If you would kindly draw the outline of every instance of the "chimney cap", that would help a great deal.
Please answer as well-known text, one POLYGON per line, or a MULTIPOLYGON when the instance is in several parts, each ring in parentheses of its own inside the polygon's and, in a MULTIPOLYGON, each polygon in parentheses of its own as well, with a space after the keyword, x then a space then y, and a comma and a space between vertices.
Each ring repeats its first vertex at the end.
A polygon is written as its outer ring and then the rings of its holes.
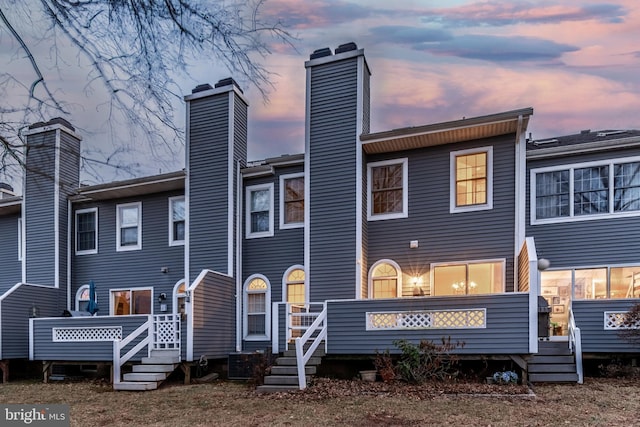
POLYGON ((203 83, 205 84, 201 84, 197 85, 193 90, 192 88, 192 94, 195 93, 201 92, 212 89, 214 88, 208 83, 203 83))
POLYGON ((70 124, 70 122, 65 119, 60 117, 50 119, 48 122, 37 122, 29 126, 29 129, 34 129, 53 125, 58 124, 65 126, 73 132, 75 132, 75 128, 70 124))
POLYGON ((215 88, 223 87, 225 86, 232 85, 236 87, 242 93, 244 93, 237 82, 231 77, 230 77, 219 80, 215 85, 215 88))
POLYGON ((324 48, 316 49, 310 56, 310 60, 333 55, 332 54, 331 50, 328 46, 324 48))
POLYGON ((339 45, 335 50, 335 54, 337 54, 350 51, 357 50, 357 46, 355 42, 350 42, 339 45))

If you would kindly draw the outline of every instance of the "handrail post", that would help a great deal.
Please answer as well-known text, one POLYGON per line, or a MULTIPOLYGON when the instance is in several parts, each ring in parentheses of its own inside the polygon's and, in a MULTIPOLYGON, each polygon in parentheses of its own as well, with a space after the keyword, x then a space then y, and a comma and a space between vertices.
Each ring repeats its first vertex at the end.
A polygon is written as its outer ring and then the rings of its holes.
POLYGON ((120 341, 114 339, 113 344, 113 384, 120 384, 121 380, 120 352, 120 341))

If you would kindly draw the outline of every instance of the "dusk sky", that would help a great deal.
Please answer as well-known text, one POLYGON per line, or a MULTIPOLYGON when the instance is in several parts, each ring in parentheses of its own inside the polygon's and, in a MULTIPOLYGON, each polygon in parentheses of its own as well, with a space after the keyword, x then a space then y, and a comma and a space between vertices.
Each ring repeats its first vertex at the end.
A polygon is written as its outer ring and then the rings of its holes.
MULTIPOLYGON (((269 103, 265 104, 257 90, 240 81, 250 102, 249 160, 304 152, 305 62, 316 48, 329 47, 333 50, 340 44, 352 41, 364 50, 371 72, 371 128, 373 132, 471 117, 531 106, 535 111, 528 129, 536 139, 575 133, 585 129, 640 129, 640 3, 636 0, 587 1, 567 0, 543 1, 387 0, 267 0, 262 9, 263 17, 278 18, 296 38, 295 49, 282 45, 272 46, 273 53, 264 60, 265 67, 275 74, 269 103)), ((71 60, 60 84, 66 95, 73 95, 78 106, 69 120, 80 129, 85 149, 106 143, 108 130, 93 91, 87 97, 82 88, 87 78, 79 60, 71 60)), ((198 83, 214 83, 231 74, 208 61, 201 61, 193 71, 194 80, 175 76, 185 95, 198 83)), ((152 174, 184 167, 183 150, 178 146, 161 167, 149 157, 134 155, 141 174, 152 174)), ((117 141, 135 148, 127 133, 120 130, 117 141)), ((184 122, 184 105, 178 105, 177 118, 184 122)), ((96 179, 84 179, 93 184, 96 179)))

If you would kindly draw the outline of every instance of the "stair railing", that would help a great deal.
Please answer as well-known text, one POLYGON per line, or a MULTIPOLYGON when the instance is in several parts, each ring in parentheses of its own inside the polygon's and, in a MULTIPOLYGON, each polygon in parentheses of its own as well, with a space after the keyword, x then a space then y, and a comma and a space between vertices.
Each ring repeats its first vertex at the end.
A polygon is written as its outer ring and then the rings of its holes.
POLYGON ((326 320, 327 314, 327 308, 325 302, 323 309, 318 315, 314 322, 310 325, 302 337, 295 338, 296 359, 299 387, 302 390, 306 388, 306 377, 305 366, 322 341, 326 340, 327 332, 327 324, 326 320), (305 353, 304 347, 311 338, 312 341, 305 353))
POLYGON ((121 367, 131 359, 135 355, 146 347, 149 356, 152 348, 159 349, 180 349, 180 328, 179 315, 148 315, 148 320, 126 337, 120 340, 113 341, 113 384, 121 384, 121 367), (125 354, 121 355, 123 349, 146 332, 146 336, 125 354))
POLYGON ((571 307, 569 307, 569 348, 575 356, 576 364, 576 369, 578 377, 578 383, 581 384, 583 383, 583 363, 582 358, 581 337, 581 333, 580 329, 576 325, 574 315, 571 307))

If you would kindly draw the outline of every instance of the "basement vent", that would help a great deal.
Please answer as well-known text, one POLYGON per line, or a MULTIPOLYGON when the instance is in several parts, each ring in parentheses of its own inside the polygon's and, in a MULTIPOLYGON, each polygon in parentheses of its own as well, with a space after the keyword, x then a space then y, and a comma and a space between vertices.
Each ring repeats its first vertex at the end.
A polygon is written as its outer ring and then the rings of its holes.
POLYGON ((612 135, 614 135, 626 133, 626 131, 624 130, 614 130, 612 131, 608 131, 598 132, 597 135, 599 137, 604 137, 612 135))

